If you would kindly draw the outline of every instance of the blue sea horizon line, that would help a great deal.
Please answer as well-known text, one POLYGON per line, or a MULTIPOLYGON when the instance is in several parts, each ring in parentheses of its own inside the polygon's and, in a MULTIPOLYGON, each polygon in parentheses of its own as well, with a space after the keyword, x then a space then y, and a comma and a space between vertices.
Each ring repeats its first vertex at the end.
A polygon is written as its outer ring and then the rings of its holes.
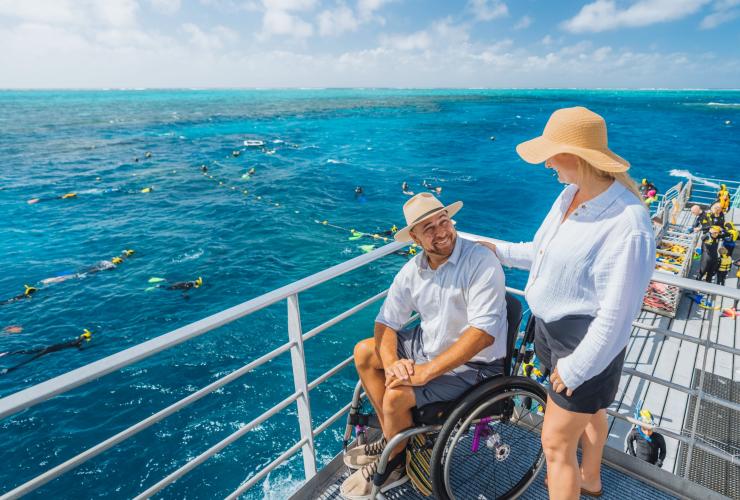
POLYGON ((72 91, 209 91, 232 91, 236 90, 255 91, 312 91, 325 90, 329 91, 342 90, 363 90, 384 91, 411 90, 428 91, 432 90, 477 91, 598 91, 653 92, 657 91, 672 92, 739 92, 740 88, 711 87, 699 88, 649 87, 499 87, 403 87, 386 86, 330 87, 322 86, 310 87, 302 86, 248 87, 201 87, 197 86, 189 87, 132 87, 125 86, 121 87, 0 87, 0 92, 9 91, 72 91))

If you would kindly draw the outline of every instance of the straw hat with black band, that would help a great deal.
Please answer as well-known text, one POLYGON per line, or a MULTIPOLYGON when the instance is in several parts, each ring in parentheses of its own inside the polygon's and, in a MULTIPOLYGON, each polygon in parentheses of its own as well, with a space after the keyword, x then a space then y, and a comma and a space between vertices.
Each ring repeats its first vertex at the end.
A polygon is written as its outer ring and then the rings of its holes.
POLYGON ((404 215, 406 220, 407 226, 396 232, 394 236, 395 240, 403 242, 412 241, 410 230, 416 225, 438 214, 444 210, 451 219, 463 206, 462 201, 458 201, 446 206, 430 193, 419 193, 408 200, 403 207, 404 215))
POLYGON ((559 109, 552 113, 541 136, 519 144, 516 148, 517 153, 528 163, 539 164, 560 153, 568 153, 580 157, 596 168, 608 172, 615 173, 627 171, 630 166, 629 162, 612 152, 608 146, 606 123, 602 117, 586 108, 576 107, 559 109))

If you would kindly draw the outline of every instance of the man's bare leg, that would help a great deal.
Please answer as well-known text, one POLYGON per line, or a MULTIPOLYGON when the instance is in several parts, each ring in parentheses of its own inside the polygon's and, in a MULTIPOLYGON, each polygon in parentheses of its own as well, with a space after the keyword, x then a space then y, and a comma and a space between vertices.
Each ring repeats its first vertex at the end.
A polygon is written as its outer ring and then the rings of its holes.
MULTIPOLYGON (((383 400, 383 408, 384 420, 383 431, 387 441, 400 432, 407 429, 413 425, 411 409, 416 405, 415 395, 412 387, 408 386, 401 386, 386 390, 383 400)), ((406 439, 393 450, 392 457, 403 451, 406 445, 406 439)))
POLYGON ((383 401, 386 390, 385 383, 386 377, 381 361, 376 350, 374 337, 358 342, 354 349, 354 362, 361 381, 371 403, 376 412, 382 428, 385 429, 384 424, 383 401))

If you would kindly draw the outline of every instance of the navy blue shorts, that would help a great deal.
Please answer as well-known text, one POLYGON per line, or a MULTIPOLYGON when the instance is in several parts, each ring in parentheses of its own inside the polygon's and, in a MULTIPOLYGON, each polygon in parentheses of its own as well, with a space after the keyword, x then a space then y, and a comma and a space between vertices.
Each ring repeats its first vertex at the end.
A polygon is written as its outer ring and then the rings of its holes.
MULTIPOLYGON (((471 387, 488 378, 504 374, 504 365, 503 360, 495 360, 492 364, 480 363, 469 363, 461 366, 432 380, 424 386, 413 387, 417 407, 421 407, 431 403, 456 400, 471 387)), ((422 329, 418 324, 416 327, 402 330, 397 333, 398 340, 397 351, 399 358, 410 359, 417 363, 426 363, 428 358, 424 355, 422 329)))

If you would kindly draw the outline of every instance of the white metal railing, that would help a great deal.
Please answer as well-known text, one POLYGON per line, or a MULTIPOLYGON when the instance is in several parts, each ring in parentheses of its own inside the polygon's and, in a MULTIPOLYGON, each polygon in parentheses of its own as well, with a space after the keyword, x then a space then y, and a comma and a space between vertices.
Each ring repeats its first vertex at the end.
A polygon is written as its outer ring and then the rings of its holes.
MULTIPOLYGON (((383 298, 388 291, 378 293, 308 332, 303 334, 298 294, 329 280, 382 258, 404 247, 402 243, 395 242, 258 297, 95 362, 0 399, 0 419, 36 406, 53 397, 92 381, 283 300, 287 300, 288 314, 288 342, 180 400, 7 492, 0 499, 17 498, 32 491, 165 418, 282 354, 290 350, 295 392, 277 404, 142 492, 137 498, 146 498, 157 493, 207 460, 214 455, 293 403, 297 404, 300 439, 272 462, 242 483, 228 498, 235 498, 256 484, 274 469, 298 453, 302 454, 305 478, 310 479, 316 472, 315 438, 349 410, 348 404, 314 429, 311 418, 310 391, 349 365, 352 357, 344 360, 311 382, 307 379, 303 342, 383 298)), ((740 299, 740 290, 655 272, 654 281, 704 293, 740 299)), ((697 396, 697 412, 702 400, 709 401, 740 411, 740 405, 705 394, 701 390, 686 388, 632 369, 625 369, 625 373, 697 396)), ((691 450, 696 446, 733 463, 737 463, 737 457, 730 457, 696 438, 695 427, 690 438, 656 427, 668 435, 688 444, 691 450)), ((710 342, 708 331, 706 339, 686 338, 688 340, 736 354, 737 349, 710 342)), ((684 339, 682 334, 638 324, 634 325, 656 334, 684 339)), ((461 236, 470 239, 497 242, 498 240, 460 232, 461 236)), ((612 416, 629 421, 631 416, 611 411, 612 416)), ((513 293, 523 296, 524 291, 507 287, 513 293)))

